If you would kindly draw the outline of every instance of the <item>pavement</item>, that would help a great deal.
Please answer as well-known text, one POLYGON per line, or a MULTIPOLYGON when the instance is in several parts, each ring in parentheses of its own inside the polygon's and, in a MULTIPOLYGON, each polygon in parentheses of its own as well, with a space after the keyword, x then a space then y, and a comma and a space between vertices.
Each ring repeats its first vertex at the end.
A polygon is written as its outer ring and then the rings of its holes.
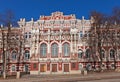
POLYGON ((120 82, 120 72, 100 72, 98 73, 94 72, 92 73, 88 73, 88 75, 74 74, 60 75, 27 75, 23 76, 19 79, 8 79, 10 78, 3 80, 5 79, 1 79, 0 82, 83 82, 92 81, 90 82, 95 81, 96 82, 101 80, 101 81, 102 82, 102 80, 107 80, 110 79, 108 80, 112 79, 113 81, 113 79, 117 79, 119 80, 115 82, 120 82))

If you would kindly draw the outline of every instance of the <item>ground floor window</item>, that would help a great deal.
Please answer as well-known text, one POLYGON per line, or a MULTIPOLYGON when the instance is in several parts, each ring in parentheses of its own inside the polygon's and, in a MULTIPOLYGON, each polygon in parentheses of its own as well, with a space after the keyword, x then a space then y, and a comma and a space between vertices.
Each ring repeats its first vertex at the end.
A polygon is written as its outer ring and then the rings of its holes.
POLYGON ((46 64, 40 64, 40 72, 46 72, 46 64))
POLYGON ((57 72, 57 64, 52 64, 52 72, 57 72))
POLYGON ((69 72, 69 64, 64 64, 64 72, 69 72))
POLYGON ((83 69, 83 65, 81 64, 79 64, 79 70, 83 69))
POLYGON ((90 63, 89 62, 86 66, 86 70, 90 71, 91 69, 92 71, 92 67, 90 63))
POLYGON ((24 66, 25 72, 29 72, 29 66, 27 64, 24 66))
POLYGON ((35 69, 37 68, 37 64, 35 62, 33 65, 34 70, 35 69))
POLYGON ((11 68, 12 72, 14 72, 16 71, 16 66, 14 65, 12 65, 12 70, 11 68))
POLYGON ((75 69, 76 67, 76 63, 71 63, 71 69, 75 69))

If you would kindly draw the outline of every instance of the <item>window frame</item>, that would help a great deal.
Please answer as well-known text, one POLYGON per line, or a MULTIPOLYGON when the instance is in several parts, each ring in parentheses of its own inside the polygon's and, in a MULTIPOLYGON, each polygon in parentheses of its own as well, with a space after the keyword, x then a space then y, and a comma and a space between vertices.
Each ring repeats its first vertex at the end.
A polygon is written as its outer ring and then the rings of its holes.
POLYGON ((58 44, 57 43, 53 43, 51 46, 51 56, 54 57, 58 57, 58 50, 59 52, 58 44))
POLYGON ((91 52, 89 48, 87 49, 86 48, 85 54, 85 56, 86 58, 90 58, 91 52), (89 54, 87 51, 88 50, 89 50, 89 54), (86 51, 88 53, 87 55, 86 53, 86 51))
POLYGON ((82 58, 83 56, 83 50, 79 49, 78 52, 78 58, 82 58))
POLYGON ((110 53, 109 56, 110 54, 110 59, 114 59, 115 55, 115 50, 114 49, 110 49, 110 53), (111 51, 114 51, 112 54, 111 51))
POLYGON ((25 50, 24 59, 26 60, 30 59, 30 51, 29 50, 25 50), (27 53, 25 52, 28 51, 27 53))
POLYGON ((16 60, 17 58, 17 53, 14 49, 12 52, 11 58, 13 59, 11 60, 16 60), (12 53, 15 52, 14 54, 12 53))
POLYGON ((69 43, 66 42, 64 43, 62 49, 63 47, 62 51, 63 49, 63 56, 66 57, 70 56, 70 47, 69 43))
POLYGON ((16 66, 14 65, 11 66, 11 71, 14 72, 16 71, 16 66))
POLYGON ((47 44, 46 43, 42 43, 40 46, 40 57, 46 57, 47 55, 47 44))

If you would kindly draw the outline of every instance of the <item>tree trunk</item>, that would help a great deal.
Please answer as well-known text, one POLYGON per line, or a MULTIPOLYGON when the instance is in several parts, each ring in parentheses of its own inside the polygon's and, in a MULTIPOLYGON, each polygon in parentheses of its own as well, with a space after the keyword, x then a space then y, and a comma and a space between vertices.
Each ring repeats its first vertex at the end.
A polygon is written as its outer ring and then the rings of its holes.
POLYGON ((6 59, 5 46, 5 36, 2 30, 2 34, 3 44, 3 78, 6 79, 6 59))

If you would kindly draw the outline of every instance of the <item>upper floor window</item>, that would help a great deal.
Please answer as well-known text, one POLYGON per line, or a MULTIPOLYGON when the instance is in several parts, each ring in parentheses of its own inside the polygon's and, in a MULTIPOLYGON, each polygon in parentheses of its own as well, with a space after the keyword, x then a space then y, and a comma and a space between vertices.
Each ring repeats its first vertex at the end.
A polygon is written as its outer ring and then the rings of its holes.
POLYGON ((83 33, 84 32, 80 31, 80 37, 83 37, 83 33))
POLYGON ((27 40, 28 35, 27 37, 27 31, 24 36, 27 40))
POLYGON ((24 38, 25 38, 28 39, 26 38, 31 38, 31 32, 26 32, 24 36, 24 38))
POLYGON ((86 30, 84 36, 87 37, 87 33, 88 33, 86 30))
POLYGON ((117 55, 118 53, 118 58, 120 61, 120 51, 119 49, 117 55))
POLYGON ((90 58, 90 53, 91 55, 90 49, 87 49, 85 53, 86 57, 86 58, 90 58))
POLYGON ((12 60, 16 60, 17 56, 17 52, 15 51, 13 51, 12 54, 11 58, 12 56, 12 60))
POLYGON ((42 43, 40 47, 40 56, 46 56, 47 54, 47 45, 44 43, 42 43))
POLYGON ((114 58, 115 54, 115 50, 113 49, 111 49, 110 52, 110 58, 114 58))
POLYGON ((29 36, 30 39, 31 37, 31 33, 30 31, 28 36, 29 36))
POLYGON ((69 56, 70 54, 70 47, 68 43, 64 43, 63 46, 63 55, 65 56, 69 56))
POLYGON ((78 58, 82 58, 83 54, 83 52, 80 48, 80 50, 78 50, 78 58))
POLYGON ((28 50, 25 51, 24 59, 26 59, 26 60, 30 58, 30 54, 28 50))
POLYGON ((52 56, 58 56, 58 45, 55 43, 53 43, 51 47, 52 49, 52 56))
POLYGON ((102 58, 105 58, 105 52, 102 48, 101 52, 102 58))

